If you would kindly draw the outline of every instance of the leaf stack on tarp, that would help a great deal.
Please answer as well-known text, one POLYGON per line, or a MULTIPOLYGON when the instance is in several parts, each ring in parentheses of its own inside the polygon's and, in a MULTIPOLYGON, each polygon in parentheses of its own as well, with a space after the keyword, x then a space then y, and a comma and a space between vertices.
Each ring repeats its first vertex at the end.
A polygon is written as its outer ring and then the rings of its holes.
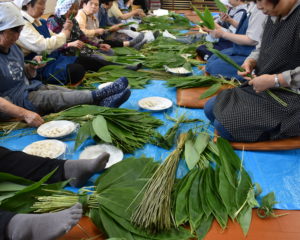
POLYGON ((57 119, 70 120, 79 123, 81 126, 78 132, 75 144, 75 148, 77 148, 86 140, 91 137, 101 142, 111 143, 118 147, 124 151, 130 153, 137 149, 142 147, 145 143, 149 142, 152 134, 155 128, 163 124, 163 122, 151 116, 150 113, 127 109, 101 107, 93 105, 79 105, 66 110, 59 113, 48 115, 47 120, 52 120, 57 119))
MULTIPOLYGON (((69 120, 80 124, 80 128, 77 134, 75 145, 76 150, 83 142, 89 138, 94 138, 96 141, 101 142, 111 143, 120 148, 125 152, 130 153, 137 149, 142 147, 146 143, 150 142, 155 128, 162 125, 162 121, 151 116, 150 113, 128 109, 103 107, 94 105, 79 105, 63 111, 44 116, 45 121, 58 120, 69 120)), ((18 129, 28 127, 27 124, 20 122, 12 122, 14 123, 7 122, 8 125, 2 124, 2 128, 7 130, 10 125, 13 129, 18 129)))
POLYGON ((201 133, 197 135, 191 134, 185 145, 185 159, 190 171, 184 178, 180 180, 176 186, 174 196, 175 200, 174 207, 174 215, 177 226, 189 222, 191 227, 191 232, 196 232, 198 239, 203 239, 210 227, 215 218, 223 230, 227 227, 228 219, 237 220, 246 236, 250 226, 252 214, 252 208, 259 206, 255 198, 255 184, 253 184, 250 177, 244 168, 240 159, 235 153, 230 145, 226 140, 219 138, 216 144, 211 140, 207 133, 201 133))
POLYGON ((154 16, 149 16, 142 19, 142 23, 139 24, 139 31, 148 30, 160 30, 162 31, 167 30, 172 33, 175 34, 179 32, 181 30, 185 30, 190 28, 191 27, 190 22, 187 18, 178 14, 174 13, 170 13, 169 15, 165 16, 158 16, 160 17, 154 16))
POLYGON ((90 217, 96 226, 106 233, 108 237, 122 238, 136 240, 157 240, 161 239, 172 240, 182 240, 189 239, 192 235, 187 231, 181 228, 172 230, 155 235, 150 234, 135 227, 130 223, 130 218, 133 212, 140 200, 139 193, 144 191, 144 187, 151 175, 156 171, 158 164, 152 161, 153 159, 143 157, 138 159, 134 158, 128 158, 114 165, 98 178, 94 189, 82 188, 78 194, 66 191, 54 192, 53 196, 42 196, 38 197, 38 202, 35 203, 33 207, 37 212, 43 212, 56 211, 73 206, 78 201, 82 203, 86 215, 90 217))
POLYGON ((152 78, 151 74, 147 73, 139 72, 127 69, 124 69, 124 66, 112 65, 107 65, 109 66, 102 67, 98 72, 94 72, 86 73, 84 79, 82 83, 83 87, 91 89, 96 88, 96 85, 103 83, 109 82, 113 82, 117 79, 124 76, 128 79, 130 88, 135 89, 141 89, 145 87, 145 86, 152 78))

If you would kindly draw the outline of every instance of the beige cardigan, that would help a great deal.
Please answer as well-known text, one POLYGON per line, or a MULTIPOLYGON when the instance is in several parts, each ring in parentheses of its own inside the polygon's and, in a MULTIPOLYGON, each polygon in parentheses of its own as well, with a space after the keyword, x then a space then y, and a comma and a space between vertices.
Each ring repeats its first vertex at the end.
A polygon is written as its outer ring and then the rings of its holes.
POLYGON ((93 15, 89 16, 87 16, 83 10, 84 9, 80 9, 77 14, 76 19, 78 23, 80 28, 88 38, 94 38, 96 35, 96 29, 100 28, 99 27, 99 23, 98 19, 94 16, 93 15))

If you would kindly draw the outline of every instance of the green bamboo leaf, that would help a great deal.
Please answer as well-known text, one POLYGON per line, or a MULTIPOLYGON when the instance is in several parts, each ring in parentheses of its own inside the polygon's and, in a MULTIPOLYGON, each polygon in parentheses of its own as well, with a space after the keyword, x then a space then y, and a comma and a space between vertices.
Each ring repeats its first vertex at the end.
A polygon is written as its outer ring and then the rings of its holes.
POLYGON ((219 183, 218 190, 221 198, 226 208, 228 215, 230 216, 232 220, 235 218, 234 214, 237 210, 236 201, 233 200, 233 196, 235 196, 236 192, 236 188, 231 185, 226 176, 225 172, 223 168, 220 168, 219 171, 219 183))
POLYGON ((188 203, 187 201, 189 194, 190 189, 194 179, 195 178, 197 173, 197 169, 193 169, 185 178, 185 183, 182 187, 177 194, 176 199, 175 217, 176 225, 178 226, 184 223, 188 220, 188 203))
POLYGON ((91 131, 93 130, 92 127, 92 121, 87 121, 89 122, 84 123, 80 128, 77 134, 75 142, 74 149, 76 149, 85 141, 90 137, 92 136, 91 131))
POLYGON ((185 160, 189 169, 193 169, 195 165, 196 165, 200 158, 200 156, 197 151, 194 145, 194 141, 192 140, 187 140, 185 144, 184 154, 185 156, 185 160))
POLYGON ((107 126, 107 122, 103 116, 101 115, 99 115, 93 120, 92 125, 94 130, 97 136, 105 142, 112 143, 112 139, 107 126))
POLYGON ((246 236, 249 230, 251 222, 252 216, 252 207, 248 205, 246 205, 240 213, 237 218, 237 220, 241 227, 245 236, 246 236))
POLYGON ((208 25, 208 28, 212 30, 216 29, 215 28, 214 18, 213 17, 211 13, 207 7, 206 6, 204 13, 204 17, 208 25))
POLYGON ((197 174, 195 177, 191 186, 191 187, 188 199, 189 203, 188 202, 189 216, 189 221, 191 226, 192 232, 196 231, 196 229, 198 229, 200 225, 200 221, 203 215, 204 215, 203 210, 201 207, 201 200, 199 194, 200 174, 200 169, 197 170, 197 174))
POLYGON ((222 86, 222 84, 221 83, 217 83, 213 85, 202 94, 201 93, 200 99, 204 99, 212 96, 218 92, 218 91, 222 86))
POLYGON ((207 234, 210 229, 214 218, 213 215, 209 215, 207 218, 204 214, 201 220, 200 227, 196 230, 197 238, 200 240, 204 239, 205 235, 207 234))
POLYGON ((216 5, 220 12, 227 13, 227 7, 219 0, 215 0, 213 1, 217 4, 216 5))
POLYGON ((10 182, 1 182, 0 185, 0 195, 2 191, 3 192, 13 192, 21 190, 25 188, 25 186, 23 185, 10 182))

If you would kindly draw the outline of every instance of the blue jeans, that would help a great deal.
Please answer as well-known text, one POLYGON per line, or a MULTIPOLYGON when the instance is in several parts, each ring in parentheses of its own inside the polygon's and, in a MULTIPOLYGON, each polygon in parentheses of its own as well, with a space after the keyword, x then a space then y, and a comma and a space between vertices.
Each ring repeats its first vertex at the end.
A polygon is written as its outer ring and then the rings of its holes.
POLYGON ((210 121, 214 127, 218 132, 220 136, 230 141, 234 141, 234 139, 232 136, 223 126, 215 117, 214 112, 213 114, 213 109, 216 101, 216 97, 214 97, 207 101, 207 102, 204 107, 204 111, 206 116, 210 121))

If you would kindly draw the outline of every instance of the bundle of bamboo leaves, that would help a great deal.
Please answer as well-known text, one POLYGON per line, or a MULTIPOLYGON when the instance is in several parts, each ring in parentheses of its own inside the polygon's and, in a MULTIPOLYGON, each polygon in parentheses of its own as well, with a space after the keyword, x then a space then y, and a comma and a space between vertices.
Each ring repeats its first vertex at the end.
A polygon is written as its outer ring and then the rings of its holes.
MULTIPOLYGON (((188 174, 177 183, 174 192, 174 214, 177 227, 178 226, 189 221, 191 228, 191 232, 195 232, 199 240, 204 238, 210 227, 214 218, 215 219, 224 230, 228 222, 228 218, 235 220, 240 224, 245 235, 247 234, 251 223, 252 213, 252 208, 260 205, 255 199, 256 195, 255 185, 244 168, 241 161, 227 141, 220 137, 215 144, 206 133, 201 133, 197 135, 191 134, 185 144, 185 159, 190 170, 188 174)), ((264 198, 263 205, 273 213, 272 208, 275 202, 274 192, 264 198)), ((267 215, 272 217, 272 214, 267 215)))
MULTIPOLYGON (((137 149, 142 147, 145 143, 150 142, 151 137, 154 133, 156 127, 161 126, 163 122, 151 116, 150 113, 144 112, 139 112, 134 110, 118 108, 110 108, 93 105, 79 105, 63 111, 44 116, 45 121, 60 120, 69 120, 80 124, 80 128, 77 134, 75 145, 75 149, 79 147, 83 142, 89 138, 93 138, 97 141, 102 142, 111 143, 120 148, 124 151, 130 153, 137 149)), ((2 122, 2 128, 8 130, 8 126, 18 129, 28 127, 25 123, 19 122, 13 122, 15 123, 8 122, 6 127, 2 122)))
POLYGON ((36 212, 53 212, 68 208, 72 206, 77 202, 81 202, 86 215, 90 217, 96 226, 106 233, 108 237, 115 238, 122 238, 136 240, 183 240, 188 239, 193 236, 186 230, 182 228, 174 229, 154 235, 143 231, 133 226, 130 222, 130 218, 141 198, 137 195, 143 190, 146 183, 150 176, 156 171, 158 164, 152 161, 153 159, 143 157, 138 159, 130 158, 124 160, 114 165, 98 178, 94 187, 84 188, 80 189, 78 193, 73 193, 65 190, 57 191, 52 191, 52 196, 34 195, 38 196, 36 201, 32 208, 36 212))
POLYGON ((131 70, 126 69, 125 70, 123 66, 113 65, 107 65, 109 66, 102 67, 98 72, 94 72, 86 73, 84 79, 82 83, 83 87, 91 89, 95 88, 97 84, 102 83, 110 82, 114 82, 117 79, 124 76, 128 79, 130 87, 134 89, 141 89, 145 87, 145 86, 152 78, 151 74, 142 72, 139 72, 131 70))
POLYGON ((214 18, 213 17, 207 6, 202 14, 197 8, 192 5, 192 7, 193 9, 201 20, 203 22, 199 22, 198 25, 207 27, 209 29, 214 30, 215 28, 214 18))
POLYGON ((160 17, 154 16, 150 16, 143 18, 143 20, 141 24, 139 24, 139 31, 148 30, 163 30, 161 31, 167 30, 172 33, 175 34, 179 32, 181 30, 189 29, 191 26, 189 20, 185 17, 175 13, 171 13, 167 16, 158 16, 160 17))

